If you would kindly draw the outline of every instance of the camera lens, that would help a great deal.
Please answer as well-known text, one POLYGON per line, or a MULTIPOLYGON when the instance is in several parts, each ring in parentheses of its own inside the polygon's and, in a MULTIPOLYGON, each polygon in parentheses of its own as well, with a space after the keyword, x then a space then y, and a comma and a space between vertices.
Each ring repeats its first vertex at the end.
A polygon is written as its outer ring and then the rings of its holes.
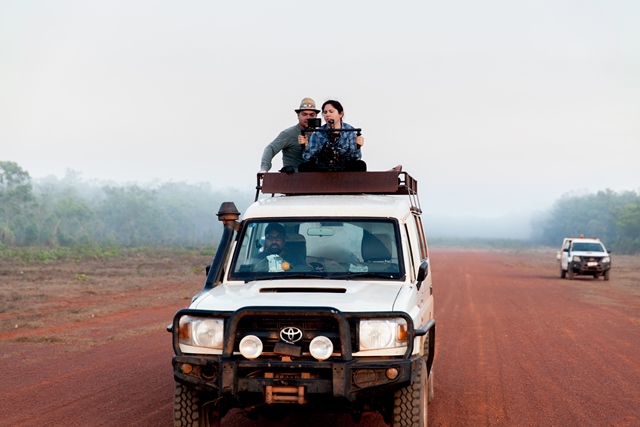
POLYGON ((316 128, 321 126, 321 119, 317 118, 309 118, 307 121, 307 126, 310 128, 316 128))

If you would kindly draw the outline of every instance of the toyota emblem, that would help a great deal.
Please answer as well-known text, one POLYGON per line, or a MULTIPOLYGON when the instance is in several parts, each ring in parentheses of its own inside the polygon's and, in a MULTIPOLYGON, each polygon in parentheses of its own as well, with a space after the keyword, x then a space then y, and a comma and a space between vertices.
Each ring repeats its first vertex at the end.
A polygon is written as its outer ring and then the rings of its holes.
POLYGON ((291 344, 295 343, 301 340, 303 335, 302 330, 296 327, 285 327, 280 330, 280 338, 284 341, 291 344))

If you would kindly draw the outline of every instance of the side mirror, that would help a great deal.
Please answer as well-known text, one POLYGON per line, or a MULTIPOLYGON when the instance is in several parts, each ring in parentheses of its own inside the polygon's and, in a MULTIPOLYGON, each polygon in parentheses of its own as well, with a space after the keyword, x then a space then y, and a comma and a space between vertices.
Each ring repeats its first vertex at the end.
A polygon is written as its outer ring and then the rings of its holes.
POLYGON ((208 276, 211 266, 210 264, 208 265, 206 265, 205 268, 205 276, 208 276))
POLYGON ((426 278, 428 276, 429 266, 427 261, 423 261, 419 267, 417 278, 417 286, 418 290, 419 290, 422 284, 422 283, 426 278))

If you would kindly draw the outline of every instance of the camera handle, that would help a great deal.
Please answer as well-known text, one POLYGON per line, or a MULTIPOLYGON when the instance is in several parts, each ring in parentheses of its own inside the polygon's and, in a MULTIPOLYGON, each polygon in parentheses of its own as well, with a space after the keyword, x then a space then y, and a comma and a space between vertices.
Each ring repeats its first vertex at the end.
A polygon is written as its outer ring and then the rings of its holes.
POLYGON ((353 128, 349 129, 345 128, 332 128, 322 129, 319 127, 308 127, 301 130, 301 134, 304 135, 307 133, 320 132, 328 133, 331 132, 356 132, 356 136, 361 136, 361 128, 353 128))
MULTIPOLYGON (((301 135, 304 136, 308 134, 306 133, 321 132, 327 133, 334 132, 356 132, 356 136, 361 136, 361 128, 353 128, 349 129, 345 128, 327 128, 323 129, 319 127, 308 127, 301 130, 301 135)), ((356 144, 356 151, 359 151, 361 149, 360 145, 356 144)))

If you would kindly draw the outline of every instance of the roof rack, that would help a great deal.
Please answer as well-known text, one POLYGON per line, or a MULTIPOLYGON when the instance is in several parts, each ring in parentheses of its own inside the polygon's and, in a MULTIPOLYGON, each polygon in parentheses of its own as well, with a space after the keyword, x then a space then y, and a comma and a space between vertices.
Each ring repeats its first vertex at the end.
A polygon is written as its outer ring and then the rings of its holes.
POLYGON ((408 195, 411 203, 411 208, 418 213, 422 212, 419 204, 417 186, 417 181, 404 171, 376 171, 374 172, 318 172, 286 173, 257 173, 256 200, 258 200, 260 191, 264 194, 305 195, 337 195, 360 194, 385 194, 408 195))

